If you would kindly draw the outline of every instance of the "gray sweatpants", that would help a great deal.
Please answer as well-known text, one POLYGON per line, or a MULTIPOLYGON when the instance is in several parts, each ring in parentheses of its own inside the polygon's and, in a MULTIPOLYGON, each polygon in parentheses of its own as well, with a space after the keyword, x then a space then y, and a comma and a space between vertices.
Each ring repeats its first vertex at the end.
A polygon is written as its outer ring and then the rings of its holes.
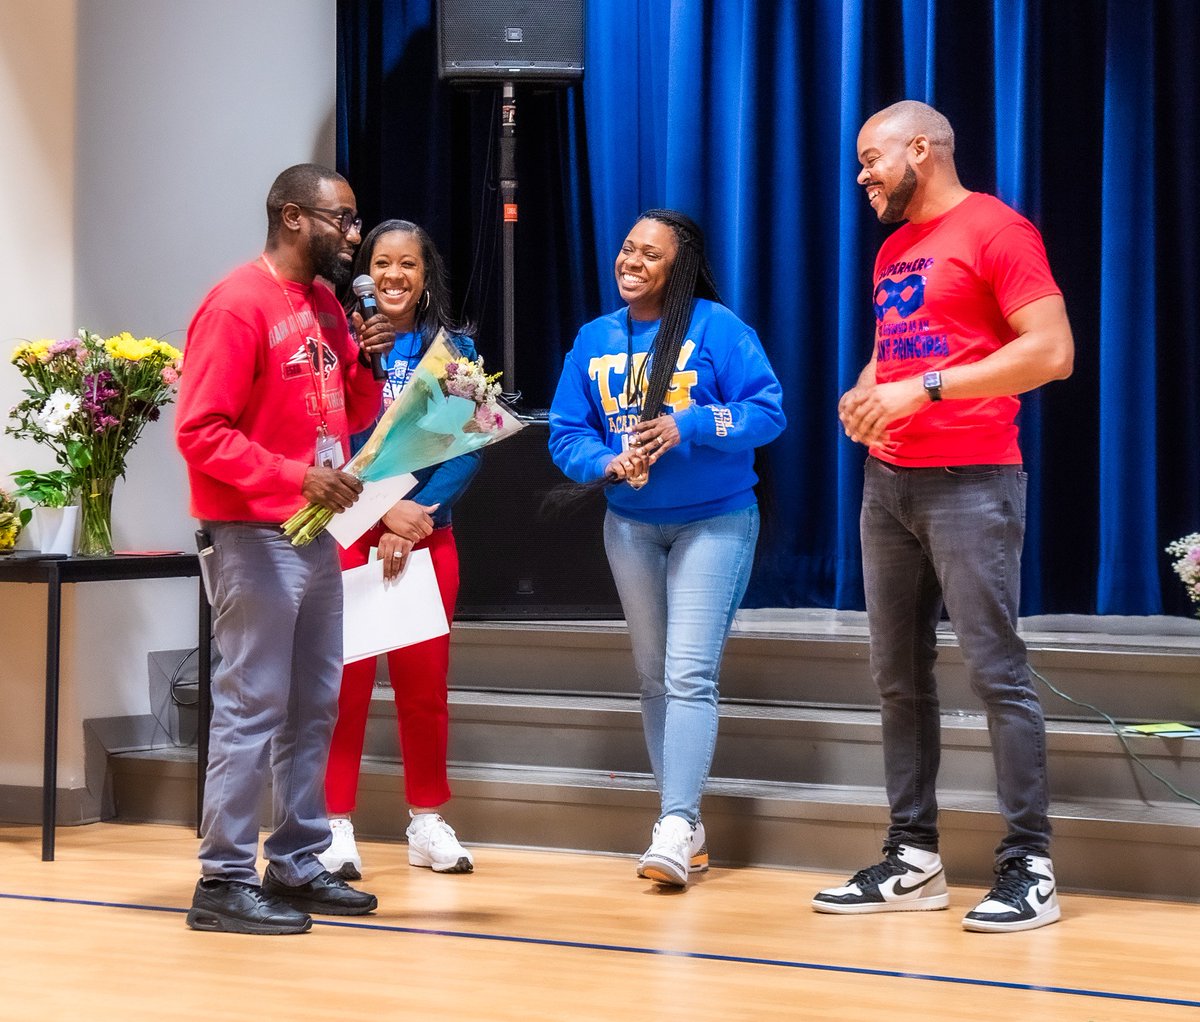
POLYGON ((342 672, 342 586, 335 541, 324 533, 306 547, 294 547, 275 527, 209 521, 216 580, 213 606, 215 639, 222 659, 211 684, 213 710, 199 857, 203 876, 256 883, 260 812, 269 758, 273 790, 273 830, 264 844, 264 855, 284 884, 303 884, 322 871, 316 856, 331 842, 325 806, 324 779, 342 672))

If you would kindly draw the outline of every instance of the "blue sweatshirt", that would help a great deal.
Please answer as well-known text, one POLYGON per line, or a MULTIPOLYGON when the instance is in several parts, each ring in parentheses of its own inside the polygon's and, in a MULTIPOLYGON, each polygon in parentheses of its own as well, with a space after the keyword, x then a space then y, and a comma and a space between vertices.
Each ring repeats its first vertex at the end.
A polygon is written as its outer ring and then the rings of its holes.
MULTIPOLYGON (((781 388, 755 332, 723 305, 698 298, 662 410, 674 413, 682 441, 651 466, 648 484, 636 490, 622 482, 606 490, 611 510, 637 521, 683 523, 743 509, 755 503, 754 449, 779 436, 785 425, 781 388)), ((550 453, 556 465, 571 479, 582 484, 602 478, 611 459, 622 450, 622 435, 633 432, 641 397, 628 398, 638 385, 644 394, 650 371, 642 366, 661 323, 629 320, 625 308, 584 325, 567 356, 550 412, 550 453), (631 339, 634 380, 627 379, 631 339)))
MULTIPOLYGON (((475 451, 414 472, 418 487, 405 498, 426 506, 440 504, 432 515, 434 527, 439 528, 451 524, 453 504, 460 498, 482 465, 482 451, 475 451)), ((382 412, 400 392, 417 367, 424 347, 422 338, 418 333, 397 334, 393 349, 382 358, 388 377, 384 384, 382 412)), ((450 340, 464 357, 474 360, 478 355, 472 339, 464 335, 451 335, 450 340)), ((351 452, 356 453, 371 435, 373 427, 351 437, 351 452)))

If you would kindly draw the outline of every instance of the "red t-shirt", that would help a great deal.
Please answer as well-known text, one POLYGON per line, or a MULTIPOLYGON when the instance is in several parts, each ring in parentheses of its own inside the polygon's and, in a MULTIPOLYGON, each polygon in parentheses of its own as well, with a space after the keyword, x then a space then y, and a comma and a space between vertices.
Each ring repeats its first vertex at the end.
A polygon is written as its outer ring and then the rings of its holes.
POLYGON ((379 411, 382 386, 357 360, 357 348, 335 295, 322 282, 306 285, 274 279, 260 260, 235 269, 204 298, 188 329, 176 420, 176 442, 188 466, 192 513, 197 519, 281 523, 302 506, 301 488, 307 468, 314 465, 322 405, 329 433, 341 439, 344 457, 348 452, 348 435, 371 424, 379 411))
MULTIPOLYGON (((880 384, 979 361, 1015 338, 1005 318, 1034 300, 1061 293, 1051 274, 1041 235, 1029 221, 991 195, 975 192, 941 216, 921 224, 904 223, 883 244, 875 261, 873 302, 876 316, 876 381, 880 384)), ((1021 462, 1015 421, 1020 399, 1013 397, 947 400, 926 404, 919 411, 890 425, 888 440, 870 450, 879 459, 907 468, 973 464, 1015 464, 1021 462)))

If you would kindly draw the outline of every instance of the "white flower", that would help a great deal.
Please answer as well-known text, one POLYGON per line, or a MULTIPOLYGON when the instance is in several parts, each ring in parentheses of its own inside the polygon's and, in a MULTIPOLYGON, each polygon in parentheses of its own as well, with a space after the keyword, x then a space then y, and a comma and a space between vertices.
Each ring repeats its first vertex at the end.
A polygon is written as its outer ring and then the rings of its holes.
POLYGON ((46 434, 53 436, 61 434, 71 418, 79 409, 81 403, 78 397, 60 389, 53 392, 36 416, 37 423, 46 434))

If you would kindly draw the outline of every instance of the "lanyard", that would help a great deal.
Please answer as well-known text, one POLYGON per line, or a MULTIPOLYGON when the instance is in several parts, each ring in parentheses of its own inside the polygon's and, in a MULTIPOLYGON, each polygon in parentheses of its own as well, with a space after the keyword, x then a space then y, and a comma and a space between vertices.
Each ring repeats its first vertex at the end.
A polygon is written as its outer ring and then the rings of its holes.
MULTIPOLYGON (((320 367, 320 373, 314 367, 314 357, 306 358, 314 393, 317 403, 320 422, 320 431, 322 436, 329 436, 326 414, 327 403, 326 394, 326 378, 323 369, 324 342, 315 303, 312 298, 311 285, 309 291, 309 304, 316 334, 317 350, 315 354, 315 360, 320 367)), ((286 286, 265 253, 260 257, 271 275, 280 286, 294 321, 297 331, 303 334, 298 314, 286 286)), ((306 354, 309 338, 305 337, 306 354)))
POLYGON ((633 369, 633 329, 631 312, 627 309, 626 319, 627 341, 627 372, 625 384, 626 409, 633 405, 635 394, 637 401, 636 406, 639 417, 641 412, 641 403, 646 376, 646 372, 657 342, 658 334, 652 340, 635 376, 633 369))

